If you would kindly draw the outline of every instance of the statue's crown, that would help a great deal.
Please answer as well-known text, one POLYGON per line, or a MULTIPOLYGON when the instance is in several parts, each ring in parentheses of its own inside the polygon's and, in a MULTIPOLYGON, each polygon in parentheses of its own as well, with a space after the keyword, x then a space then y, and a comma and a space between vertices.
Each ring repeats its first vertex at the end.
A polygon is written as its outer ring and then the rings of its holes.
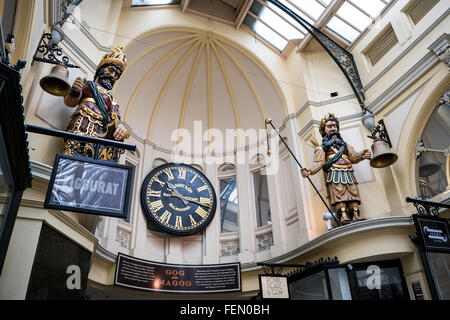
POLYGON ((121 67, 122 68, 122 72, 125 70, 127 63, 126 55, 122 52, 123 48, 124 47, 118 46, 112 46, 109 48, 113 51, 112 52, 105 54, 102 59, 98 66, 98 68, 105 64, 110 63, 115 63, 121 67))
POLYGON ((321 120, 319 128, 319 131, 322 137, 325 135, 325 127, 327 122, 332 120, 336 122, 337 128, 339 131, 339 121, 337 117, 332 113, 329 113, 325 115, 321 120))

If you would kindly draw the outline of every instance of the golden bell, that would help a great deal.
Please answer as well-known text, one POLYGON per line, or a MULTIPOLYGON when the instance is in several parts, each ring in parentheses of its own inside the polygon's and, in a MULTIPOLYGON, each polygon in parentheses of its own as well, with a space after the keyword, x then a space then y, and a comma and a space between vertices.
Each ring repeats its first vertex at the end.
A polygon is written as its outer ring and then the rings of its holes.
POLYGON ((69 71, 65 66, 61 65, 57 65, 52 68, 50 75, 43 77, 40 81, 40 85, 42 89, 50 94, 57 96, 65 96, 69 95, 71 91, 71 87, 68 81, 69 71))
POLYGON ((370 160, 370 165, 375 168, 383 168, 388 166, 396 162, 398 158, 397 154, 391 151, 388 144, 384 141, 380 140, 376 140, 371 146, 372 152, 372 157, 370 160))
POLYGON ((433 155, 429 152, 426 152, 422 153, 421 158, 419 170, 419 176, 422 177, 427 177, 432 175, 440 170, 441 166, 439 163, 434 160, 433 155))

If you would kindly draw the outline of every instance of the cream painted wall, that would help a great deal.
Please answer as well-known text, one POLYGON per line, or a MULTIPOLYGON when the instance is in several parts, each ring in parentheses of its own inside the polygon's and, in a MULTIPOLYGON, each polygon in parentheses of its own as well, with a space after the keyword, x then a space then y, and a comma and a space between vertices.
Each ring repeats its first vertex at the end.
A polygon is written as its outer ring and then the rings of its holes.
POLYGON ((363 38, 355 45, 351 51, 359 70, 360 76, 365 87, 386 69, 389 70, 366 91, 366 105, 368 105, 378 97, 380 93, 387 89, 402 75, 418 62, 418 57, 422 57, 429 52, 428 46, 444 33, 448 32, 448 28, 450 24, 450 17, 448 17, 449 4, 446 0, 441 1, 427 13, 423 19, 416 25, 411 22, 409 17, 401 11, 411 0, 400 0, 395 3, 391 9, 374 24, 363 38), (373 66, 362 52, 373 40, 390 22, 399 40, 399 41, 382 59, 373 66), (408 49, 409 46, 413 46, 411 50, 397 63, 396 58, 408 49), (444 19, 438 24, 439 18, 444 19), (419 38, 424 35, 423 39, 419 38))
MULTIPOLYGON (((302 163, 310 163, 310 157, 304 154, 311 150, 305 145, 312 136, 319 144, 321 140, 317 127, 321 117, 329 111, 344 119, 342 130, 359 130, 361 137, 356 139, 362 146, 369 147, 372 141, 365 137, 369 132, 360 123, 360 108, 355 99, 347 96, 352 94, 348 83, 332 60, 323 52, 292 53, 285 59, 257 41, 247 33, 219 23, 180 12, 175 8, 155 10, 121 10, 118 2, 84 0, 81 7, 81 18, 91 26, 90 31, 102 46, 113 44, 129 45, 151 30, 164 27, 195 28, 210 30, 244 49, 251 56, 270 74, 279 86, 289 114, 293 114, 299 146, 296 154, 302 163), (97 18, 94 8, 102 4, 107 7, 112 19, 97 18), (329 99, 328 94, 332 91, 339 91, 339 99, 329 99)), ((414 209, 404 203, 405 196, 416 196, 414 163, 412 157, 416 143, 437 99, 449 85, 448 66, 441 61, 403 91, 376 115, 377 119, 391 115, 419 88, 423 88, 408 108, 410 112, 404 120, 403 128, 398 138, 399 162, 386 169, 364 168, 374 177, 359 186, 363 200, 362 217, 375 218, 393 215, 410 215, 414 209)), ((148 231, 138 203, 132 214, 132 238, 129 250, 120 249, 115 241, 116 229, 120 223, 108 221, 106 239, 99 240, 114 253, 121 250, 145 259, 178 263, 185 262, 200 263, 217 259, 211 254, 220 244, 213 231, 207 239, 170 240, 160 235, 148 231)), ((409 38, 404 27, 399 26, 401 16, 400 12, 387 13, 352 49, 365 86, 411 44, 444 12, 441 1, 417 27, 411 29, 409 38), (374 67, 367 67, 361 52, 376 35, 382 25, 395 20, 395 30, 403 34, 402 42, 374 67)), ((294 261, 302 262, 322 257, 338 255, 342 262, 388 254, 401 255, 405 265, 411 265, 409 273, 415 271, 417 259, 406 234, 404 229, 396 233, 380 232, 346 242, 344 240, 319 248, 314 252, 303 255, 294 261)), ((40 63, 30 64, 22 71, 26 111, 26 123, 61 129, 64 121, 72 112, 58 101, 42 92, 38 84, 40 78, 49 73, 51 67, 40 63)), ((285 226, 289 233, 299 232, 298 237, 285 235, 287 246, 276 252, 280 256, 326 233, 326 225, 322 218, 323 205, 307 183, 294 180, 295 193, 302 195, 296 207, 309 208, 298 220, 285 226), (308 192, 301 191, 301 183, 307 186, 308 192), (300 232, 305 225, 307 236, 300 232)), ((43 1, 19 1, 18 19, 20 23, 17 32, 28 36, 19 41, 16 57, 26 57, 30 61, 45 26, 43 1)), ((434 27, 425 38, 417 43, 415 48, 396 64, 380 79, 371 86, 367 93, 369 104, 380 96, 421 57, 427 54, 429 44, 448 29, 448 18, 434 27)), ((240 188, 240 214, 245 215, 242 219, 247 225, 241 226, 241 253, 238 257, 241 262, 253 264, 256 260, 254 233, 248 233, 248 225, 253 230, 253 212, 246 200, 252 189, 248 166, 238 168, 240 188)), ((55 153, 63 148, 60 139, 30 134, 30 154, 33 161, 52 165, 55 153)), ((160 158, 170 159, 169 153, 134 136, 129 142, 137 144, 142 156, 138 165, 139 174, 136 178, 137 192, 142 181, 151 168, 153 159, 160 158)), ((48 213, 45 219, 52 221, 64 220, 64 225, 55 223, 58 229, 64 230, 73 238, 94 250, 94 239, 88 237, 82 228, 76 228, 78 217, 67 214, 59 215, 48 213)), ((95 65, 103 54, 82 32, 67 25, 64 30, 73 41, 95 65)), ((90 276, 91 281, 110 285, 114 274, 114 263, 96 256, 90 276)), ((27 232, 34 235, 29 246, 36 238, 37 224, 27 221, 19 221, 20 232, 13 237, 19 238, 27 232)), ((257 290, 257 271, 245 273, 243 281, 244 291, 257 290)), ((93 75, 85 63, 66 47, 66 55, 82 66, 80 73, 89 77, 93 75)), ((9 259, 12 266, 22 262, 29 269, 33 252, 28 253, 25 261, 20 259, 18 248, 9 259)), ((26 193, 25 200, 42 202, 45 195, 42 190, 26 193)), ((399 1, 394 5, 398 10, 406 1, 399 1)), ((23 294, 23 285, 18 289, 17 297, 23 294)), ((23 205, 21 209, 25 214, 30 210, 23 205)), ((280 175, 280 185, 287 178, 280 175)), ((410 279, 423 278, 414 274, 410 279)), ((78 74, 71 70, 72 79, 78 74)), ((325 187, 321 195, 326 196, 325 187)), ((30 271, 22 270, 25 275, 30 271)))

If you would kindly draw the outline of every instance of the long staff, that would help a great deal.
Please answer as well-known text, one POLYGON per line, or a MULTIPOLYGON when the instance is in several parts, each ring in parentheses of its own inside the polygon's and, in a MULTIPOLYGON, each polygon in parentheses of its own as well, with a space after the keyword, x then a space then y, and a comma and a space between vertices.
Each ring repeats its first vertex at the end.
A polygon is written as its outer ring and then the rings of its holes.
MULTIPOLYGON (((275 131, 278 135, 280 139, 283 143, 300 168, 300 169, 304 169, 300 163, 291 150, 287 144, 273 124, 271 119, 266 119, 265 122, 265 127, 267 132, 267 124, 270 124, 275 131)), ((337 224, 338 226, 342 226, 341 225, 338 221, 326 202, 321 195, 314 184, 311 180, 309 176, 307 178, 308 180, 311 184, 313 188, 316 192, 326 207, 337 224)), ((268 135, 267 133, 268 154, 269 156, 270 154, 270 148, 268 135)))

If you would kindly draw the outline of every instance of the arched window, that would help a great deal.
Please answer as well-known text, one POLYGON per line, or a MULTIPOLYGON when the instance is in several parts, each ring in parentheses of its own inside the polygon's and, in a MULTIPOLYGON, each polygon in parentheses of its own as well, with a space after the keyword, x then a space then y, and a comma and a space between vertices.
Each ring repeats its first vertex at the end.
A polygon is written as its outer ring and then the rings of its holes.
POLYGON ((264 155, 258 154, 250 161, 251 165, 250 166, 252 174, 254 190, 254 199, 255 203, 256 217, 257 227, 261 227, 263 226, 272 224, 271 219, 270 207, 268 190, 267 177, 265 173, 265 168, 264 155))
POLYGON ((159 158, 157 158, 153 160, 152 165, 152 169, 156 168, 157 167, 167 163, 167 161, 163 159, 159 158))
POLYGON ((450 90, 449 88, 439 101, 435 109, 431 115, 425 127, 418 145, 423 148, 418 149, 418 184, 420 197, 424 199, 429 199, 450 189, 449 185, 450 175, 449 169, 450 165, 450 156, 448 155, 450 144, 450 105, 449 101, 450 95, 450 90))
POLYGON ((238 200, 236 178, 236 167, 232 164, 224 164, 218 169, 218 174, 220 190, 220 223, 221 233, 234 232, 238 232, 238 200))

